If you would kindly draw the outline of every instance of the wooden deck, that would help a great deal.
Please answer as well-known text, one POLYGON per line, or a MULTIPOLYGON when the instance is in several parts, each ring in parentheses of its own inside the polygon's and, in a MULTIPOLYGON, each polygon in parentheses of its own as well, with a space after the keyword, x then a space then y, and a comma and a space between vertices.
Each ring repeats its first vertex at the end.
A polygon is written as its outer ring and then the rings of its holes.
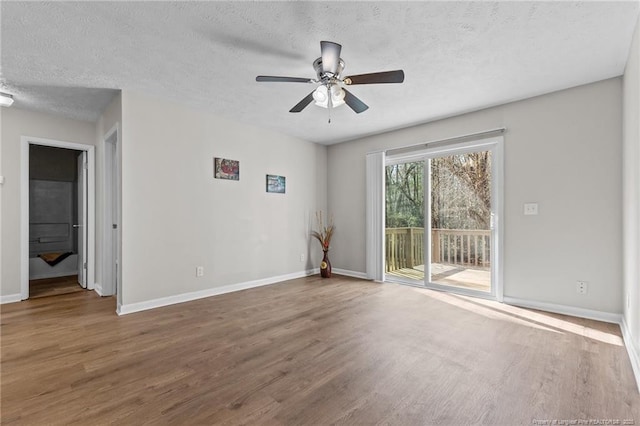
MULTIPOLYGON (((491 272, 489 268, 472 268, 459 265, 452 265, 437 263, 432 264, 433 283, 479 291, 490 292, 491 280, 491 272)), ((419 265, 412 268, 404 268, 385 273, 388 275, 420 281, 424 281, 424 265, 419 265)))

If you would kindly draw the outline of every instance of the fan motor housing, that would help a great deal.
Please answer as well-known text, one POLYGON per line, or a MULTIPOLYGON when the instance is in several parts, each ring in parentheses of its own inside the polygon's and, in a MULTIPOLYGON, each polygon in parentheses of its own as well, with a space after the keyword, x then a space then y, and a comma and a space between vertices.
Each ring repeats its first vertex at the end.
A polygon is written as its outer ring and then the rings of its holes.
POLYGON ((336 73, 332 75, 331 73, 324 73, 322 69, 322 58, 320 57, 313 62, 313 66, 316 73, 319 81, 326 82, 334 78, 340 79, 345 66, 345 62, 340 57, 338 67, 336 73))

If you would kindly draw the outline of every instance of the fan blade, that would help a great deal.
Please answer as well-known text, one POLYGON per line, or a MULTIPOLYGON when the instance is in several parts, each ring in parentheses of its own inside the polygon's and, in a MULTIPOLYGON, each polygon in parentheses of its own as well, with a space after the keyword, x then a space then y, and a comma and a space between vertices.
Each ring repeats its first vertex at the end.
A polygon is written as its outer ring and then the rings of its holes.
POLYGON ((345 93, 344 101, 351 109, 357 113, 365 112, 369 107, 358 98, 350 92, 345 89, 343 89, 345 93))
POLYGON ((313 101, 313 95, 315 91, 316 90, 314 90, 291 109, 289 112, 293 113, 297 113, 300 112, 313 101))
POLYGON ((313 80, 306 78, 285 77, 273 76, 257 76, 256 79, 257 82, 291 82, 308 83, 312 83, 313 80))
POLYGON ((344 79, 344 83, 348 85, 365 84, 397 83, 402 83, 404 80, 404 74, 403 70, 396 70, 394 71, 381 72, 364 74, 349 76, 344 79))
POLYGON ((323 72, 330 72, 328 73, 336 74, 340 61, 341 45, 333 42, 325 41, 321 41, 321 48, 322 68, 323 72))

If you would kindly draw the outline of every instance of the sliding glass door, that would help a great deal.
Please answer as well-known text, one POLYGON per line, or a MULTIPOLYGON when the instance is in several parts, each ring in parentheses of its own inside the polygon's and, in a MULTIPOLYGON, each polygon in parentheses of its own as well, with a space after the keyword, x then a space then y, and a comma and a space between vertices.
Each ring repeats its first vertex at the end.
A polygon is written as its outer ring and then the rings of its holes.
POLYGON ((425 228, 425 162, 423 161, 405 162, 385 166, 385 193, 386 197, 385 216, 385 270, 390 276, 403 279, 413 284, 421 284, 425 277, 425 240, 424 236, 425 228))
POLYGON ((429 259, 429 282, 434 284, 478 291, 487 293, 491 293, 491 217, 492 207, 491 150, 449 155, 429 159, 430 193, 431 255, 429 259))
POLYGON ((500 194, 502 137, 486 141, 445 146, 387 158, 386 173, 385 280, 473 295, 496 297, 499 274, 498 263, 499 227, 495 226, 501 204, 500 194))

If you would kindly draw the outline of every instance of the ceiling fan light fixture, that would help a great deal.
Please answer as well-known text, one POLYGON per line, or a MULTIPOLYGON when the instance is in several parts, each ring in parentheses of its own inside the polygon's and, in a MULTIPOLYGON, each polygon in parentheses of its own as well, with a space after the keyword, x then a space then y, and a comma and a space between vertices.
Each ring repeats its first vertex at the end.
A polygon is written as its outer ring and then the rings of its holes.
POLYGON ((332 85, 334 86, 331 86, 331 92, 332 102, 333 106, 339 106, 345 104, 344 100, 345 94, 344 90, 340 87, 336 85, 332 85))
POLYGON ((0 92, 0 106, 10 107, 13 104, 14 100, 12 95, 2 92, 0 92))
POLYGON ((404 70, 397 70, 368 73, 343 77, 345 63, 340 57, 342 45, 327 41, 321 41, 321 56, 312 63, 318 79, 260 75, 255 78, 257 82, 290 82, 319 84, 320 85, 288 111, 292 113, 299 113, 312 103, 324 108, 334 108, 345 104, 358 115, 370 108, 345 87, 355 85, 393 83, 402 83, 404 79, 404 70))
POLYGON ((328 95, 326 86, 322 85, 321 85, 314 91, 313 96, 316 105, 327 108, 328 99, 328 95))
MULTIPOLYGON (((329 92, 326 86, 320 85, 313 93, 313 98, 317 106, 325 108, 328 108, 328 97, 329 92)), ((337 107, 345 104, 344 100, 345 94, 343 89, 336 85, 332 85, 330 90, 332 103, 332 107, 337 107)))

